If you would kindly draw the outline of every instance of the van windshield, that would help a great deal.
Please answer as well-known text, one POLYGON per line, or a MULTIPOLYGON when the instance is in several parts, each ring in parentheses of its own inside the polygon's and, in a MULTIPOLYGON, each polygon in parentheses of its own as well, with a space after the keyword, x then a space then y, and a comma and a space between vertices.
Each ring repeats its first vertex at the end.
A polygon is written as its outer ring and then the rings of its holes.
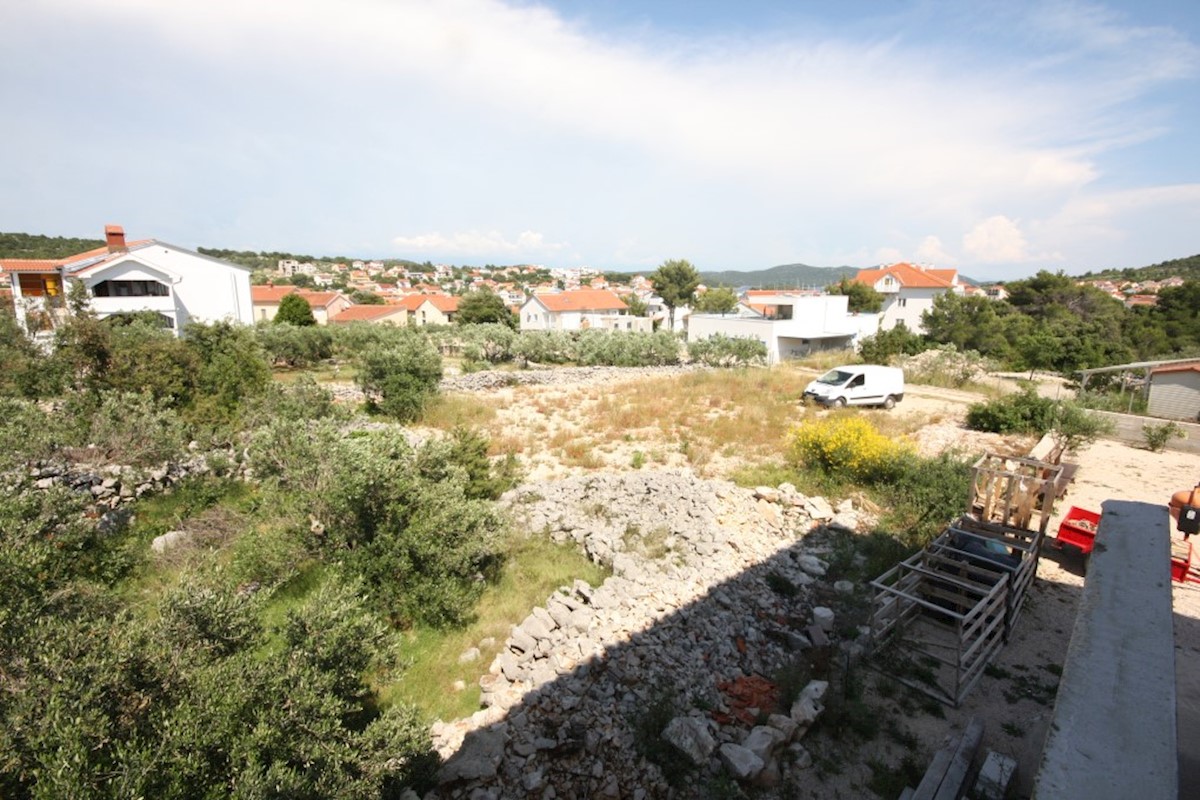
POLYGON ((818 383, 833 385, 839 385, 845 382, 852 377, 853 373, 834 369, 817 379, 818 383))

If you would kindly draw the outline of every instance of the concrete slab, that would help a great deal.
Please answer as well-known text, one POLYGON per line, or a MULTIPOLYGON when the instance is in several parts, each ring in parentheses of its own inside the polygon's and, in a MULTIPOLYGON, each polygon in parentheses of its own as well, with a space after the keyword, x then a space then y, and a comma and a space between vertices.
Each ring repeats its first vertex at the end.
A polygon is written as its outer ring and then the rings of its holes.
POLYGON ((1166 506, 1110 499, 1102 504, 1102 516, 1056 702, 1051 728, 1035 785, 1034 797, 1057 800, 1135 797, 1141 800, 1173 800, 1178 794, 1175 663, 1170 566, 1170 527, 1166 506))

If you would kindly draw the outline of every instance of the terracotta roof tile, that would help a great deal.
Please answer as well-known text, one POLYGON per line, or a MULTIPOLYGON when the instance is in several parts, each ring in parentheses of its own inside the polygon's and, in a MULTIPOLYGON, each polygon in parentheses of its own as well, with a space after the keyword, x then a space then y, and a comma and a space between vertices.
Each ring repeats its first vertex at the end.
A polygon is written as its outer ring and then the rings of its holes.
POLYGON ((625 310, 629 307, 612 292, 608 290, 590 290, 581 290, 567 291, 556 294, 537 295, 537 300, 545 306, 548 310, 556 312, 583 311, 618 311, 625 310))
POLYGON ((890 275, 905 288, 952 288, 956 281, 957 271, 952 269, 942 269, 924 268, 901 262, 874 269, 859 270, 854 279, 857 282, 873 286, 886 275, 890 275))
POLYGON ((393 315, 407 315, 407 310, 395 305, 353 305, 329 319, 331 323, 348 323, 358 321, 372 322, 393 315))

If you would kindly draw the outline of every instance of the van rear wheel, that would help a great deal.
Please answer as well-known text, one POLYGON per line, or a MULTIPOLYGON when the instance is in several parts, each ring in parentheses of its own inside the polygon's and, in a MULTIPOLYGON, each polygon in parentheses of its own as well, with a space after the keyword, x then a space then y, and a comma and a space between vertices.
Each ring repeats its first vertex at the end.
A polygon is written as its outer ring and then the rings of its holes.
POLYGON ((890 410, 895 407, 896 403, 895 397, 890 395, 885 398, 883 405, 884 409, 890 410))

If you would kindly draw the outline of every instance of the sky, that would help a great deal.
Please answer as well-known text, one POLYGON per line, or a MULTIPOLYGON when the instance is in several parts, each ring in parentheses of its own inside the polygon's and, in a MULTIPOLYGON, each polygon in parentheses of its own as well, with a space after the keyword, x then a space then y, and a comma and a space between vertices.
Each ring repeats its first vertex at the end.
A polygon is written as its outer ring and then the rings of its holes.
POLYGON ((1194 0, 1033 1, 843 0, 779 1, 487 0, 35 0, 0 4, 0 104, 0 230, 100 238, 104 224, 122 224, 128 235, 182 245, 475 265, 527 264, 648 272, 667 259, 687 259, 702 271, 761 269, 784 263, 862 267, 905 260, 953 269, 978 280, 1013 280, 1046 270, 1067 272, 1141 266, 1200 253, 1200 8, 1194 0))

